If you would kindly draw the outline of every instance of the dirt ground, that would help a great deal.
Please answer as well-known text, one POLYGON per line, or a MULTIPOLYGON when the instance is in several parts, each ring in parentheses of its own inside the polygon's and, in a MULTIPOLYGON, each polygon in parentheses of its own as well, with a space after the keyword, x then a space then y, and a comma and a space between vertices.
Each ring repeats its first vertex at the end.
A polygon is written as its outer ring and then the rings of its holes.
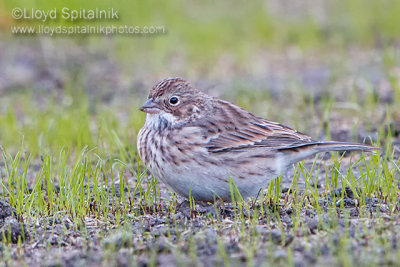
MULTIPOLYGON (((319 155, 317 163, 322 168, 314 168, 312 186, 317 188, 319 208, 312 205, 310 200, 302 199, 305 205, 297 205, 304 191, 306 181, 300 177, 296 196, 287 190, 291 187, 295 168, 289 170, 282 176, 282 194, 276 203, 247 202, 248 209, 241 210, 241 203, 196 203, 194 209, 187 200, 177 196, 176 201, 171 201, 171 194, 163 184, 159 184, 160 203, 152 207, 131 200, 138 199, 138 194, 127 196, 125 201, 130 202, 128 212, 124 218, 117 218, 114 213, 100 214, 95 209, 83 219, 72 218, 67 212, 59 212, 50 216, 44 215, 37 219, 17 214, 15 209, 9 206, 9 199, 2 188, 0 192, 0 229, 4 235, 0 237, 0 266, 148 266, 154 264, 162 266, 187 265, 214 266, 242 265, 257 266, 272 264, 301 266, 320 265, 397 265, 400 253, 400 226, 399 207, 378 196, 366 197, 362 206, 351 189, 340 183, 335 191, 326 194, 327 181, 331 182, 333 160, 330 154, 319 155)), ((87 93, 91 102, 99 104, 104 109, 115 111, 122 124, 129 118, 129 111, 120 107, 138 103, 145 98, 149 87, 158 77, 135 76, 123 69, 111 54, 107 56, 101 51, 89 53, 82 47, 67 48, 62 56, 51 49, 43 51, 43 44, 35 43, 28 46, 23 41, 18 43, 1 43, 0 64, 0 114, 6 114, 9 98, 29 92, 38 109, 44 108, 49 100, 46 95, 59 97, 61 102, 70 93, 64 90, 71 78, 76 78, 87 93)), ((232 99, 245 83, 257 92, 267 89, 274 102, 281 104, 287 101, 291 82, 301 81, 306 89, 311 91, 316 103, 328 92, 341 104, 347 97, 346 84, 351 81, 357 86, 361 100, 368 88, 361 77, 369 77, 379 101, 381 113, 373 115, 383 123, 385 114, 385 106, 393 100, 393 91, 383 70, 382 63, 376 59, 380 51, 365 52, 351 51, 347 53, 355 60, 328 64, 330 57, 320 59, 270 54, 261 55, 257 62, 269 75, 243 75, 233 78, 241 70, 227 64, 223 70, 217 66, 206 74, 205 80, 188 73, 195 83, 210 93, 232 99), (343 64, 343 73, 335 78, 334 69, 337 64, 343 64), (216 72, 225 78, 216 79, 216 72)), ((352 125, 353 120, 339 113, 333 113, 330 139, 340 141, 355 140, 352 125)), ((378 127, 367 127, 368 122, 361 122, 355 137, 361 142, 370 138, 376 142, 378 127)), ((394 159, 398 160, 400 155, 400 117, 394 116, 392 122, 394 159)), ((352 153, 344 155, 340 169, 340 173, 346 173, 349 167, 360 155, 352 153)), ((130 189, 124 188, 125 192, 133 192, 137 176, 126 171, 130 189)), ((327 133, 311 127, 306 133, 320 135, 315 138, 324 139, 327 133)), ((307 170, 312 170, 313 158, 303 162, 307 170)), ((360 178, 360 163, 353 167, 355 177, 360 178)), ((33 168, 27 180, 33 181, 38 170, 33 168)), ((1 175, 4 179, 4 161, 0 160, 1 175)), ((93 115, 100 111, 98 105, 93 105, 93 115)), ((120 195, 119 184, 115 184, 116 196, 120 195)), ((113 197, 110 193, 110 210, 113 210, 113 197)), ((399 171, 394 179, 399 180, 399 171)), ((143 189, 148 186, 143 182, 143 189)), ((257 73, 265 73, 259 69, 257 73)))

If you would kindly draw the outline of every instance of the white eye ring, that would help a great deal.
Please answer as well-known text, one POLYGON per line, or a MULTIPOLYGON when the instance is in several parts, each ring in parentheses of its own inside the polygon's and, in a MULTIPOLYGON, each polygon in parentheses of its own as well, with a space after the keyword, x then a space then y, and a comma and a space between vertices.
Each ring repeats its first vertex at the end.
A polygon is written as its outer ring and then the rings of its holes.
POLYGON ((170 105, 175 106, 179 105, 180 101, 178 96, 172 96, 169 100, 170 105))

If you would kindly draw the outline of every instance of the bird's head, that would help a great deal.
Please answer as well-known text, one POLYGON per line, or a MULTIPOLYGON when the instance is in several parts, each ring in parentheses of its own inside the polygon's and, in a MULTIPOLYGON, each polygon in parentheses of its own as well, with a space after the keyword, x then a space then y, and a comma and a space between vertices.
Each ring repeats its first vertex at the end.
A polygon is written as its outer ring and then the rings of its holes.
POLYGON ((156 122, 160 123, 160 120, 169 127, 191 121, 198 117, 200 113, 207 101, 212 99, 208 96, 194 88, 190 83, 183 79, 179 78, 167 78, 155 85, 151 90, 147 101, 141 106, 140 110, 147 113, 147 121, 159 120, 156 122))

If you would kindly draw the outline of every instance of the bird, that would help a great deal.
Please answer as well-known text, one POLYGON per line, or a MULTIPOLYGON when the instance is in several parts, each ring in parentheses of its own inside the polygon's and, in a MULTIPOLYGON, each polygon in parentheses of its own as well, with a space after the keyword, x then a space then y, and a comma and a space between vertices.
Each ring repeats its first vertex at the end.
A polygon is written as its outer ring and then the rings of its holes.
POLYGON ((227 101, 210 96, 194 87, 191 83, 181 78, 168 78, 159 82, 151 89, 147 100, 139 109, 146 113, 145 123, 138 134, 137 141, 138 154, 150 174, 165 184, 173 191, 186 198, 192 198, 197 201, 212 202, 219 199, 228 202, 232 202, 232 181, 243 199, 255 197, 274 180, 280 176, 287 168, 304 159, 321 152, 336 151, 365 151, 370 152, 378 148, 364 144, 330 141, 315 141, 310 137, 287 126, 259 117, 244 109, 227 101))

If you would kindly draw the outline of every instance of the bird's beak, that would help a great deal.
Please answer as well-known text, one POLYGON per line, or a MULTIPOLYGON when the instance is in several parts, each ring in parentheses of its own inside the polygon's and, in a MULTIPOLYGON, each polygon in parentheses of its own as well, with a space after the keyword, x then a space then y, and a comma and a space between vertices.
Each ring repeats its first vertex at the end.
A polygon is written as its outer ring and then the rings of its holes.
POLYGON ((140 110, 147 113, 151 113, 153 114, 158 113, 160 112, 160 108, 158 104, 154 102, 153 103, 153 98, 149 98, 140 108, 140 110))

